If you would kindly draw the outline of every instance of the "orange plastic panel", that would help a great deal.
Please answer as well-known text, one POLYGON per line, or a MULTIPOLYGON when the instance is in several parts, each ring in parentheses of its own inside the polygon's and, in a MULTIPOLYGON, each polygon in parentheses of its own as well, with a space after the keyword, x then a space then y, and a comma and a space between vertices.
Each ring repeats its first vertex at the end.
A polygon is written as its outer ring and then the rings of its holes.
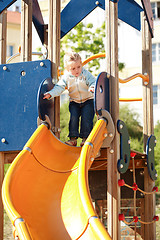
POLYGON ((90 164, 90 159, 94 157, 97 151, 103 142, 106 125, 105 121, 99 120, 88 139, 92 143, 93 148, 89 145, 84 145, 82 153, 80 147, 72 147, 65 144, 55 137, 53 133, 44 125, 41 125, 26 144, 24 148, 14 161, 7 173, 3 185, 3 199, 4 205, 11 220, 16 229, 20 240, 42 240, 47 239, 47 240, 91 239, 111 239, 104 227, 97 217, 93 207, 89 191, 87 174, 90 164), (92 218, 98 223, 93 225, 90 223, 92 218), (18 219, 22 219, 23 221, 16 225, 18 219), (80 168, 80 159, 82 162, 80 168))

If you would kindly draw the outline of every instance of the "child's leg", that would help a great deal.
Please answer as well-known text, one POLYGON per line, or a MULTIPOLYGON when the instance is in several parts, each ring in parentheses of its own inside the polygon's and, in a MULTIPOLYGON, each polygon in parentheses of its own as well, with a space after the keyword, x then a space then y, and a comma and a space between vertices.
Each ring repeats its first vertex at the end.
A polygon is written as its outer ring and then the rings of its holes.
POLYGON ((81 111, 81 124, 80 137, 84 139, 86 139, 90 133, 93 127, 93 120, 95 112, 94 111, 94 103, 92 99, 90 100, 88 100, 82 104, 81 111))
POLYGON ((79 119, 81 110, 80 109, 80 104, 76 103, 72 101, 72 102, 69 103, 70 118, 69 127, 69 133, 68 137, 73 138, 78 138, 79 136, 79 119))

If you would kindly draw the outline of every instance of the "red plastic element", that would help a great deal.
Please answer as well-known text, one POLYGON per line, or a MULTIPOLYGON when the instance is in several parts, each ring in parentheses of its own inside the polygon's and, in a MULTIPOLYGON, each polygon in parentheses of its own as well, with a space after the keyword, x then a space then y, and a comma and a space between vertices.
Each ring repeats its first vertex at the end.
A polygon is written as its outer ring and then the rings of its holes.
POLYGON ((133 159, 136 155, 136 153, 131 152, 130 155, 133 159))
POLYGON ((124 214, 119 214, 119 221, 124 221, 125 219, 125 218, 124 214))
POLYGON ((119 187, 120 186, 124 186, 125 184, 125 183, 124 179, 119 179, 118 182, 119 187))
POLYGON ((158 192, 158 187, 154 186, 152 190, 153 191, 158 192))
POLYGON ((136 183, 133 183, 133 187, 132 185, 134 191, 137 191, 138 187, 136 183))
POLYGON ((136 216, 133 217, 134 222, 138 222, 138 217, 136 216))
POLYGON ((154 216, 153 219, 155 221, 159 221, 159 217, 158 216, 154 216))

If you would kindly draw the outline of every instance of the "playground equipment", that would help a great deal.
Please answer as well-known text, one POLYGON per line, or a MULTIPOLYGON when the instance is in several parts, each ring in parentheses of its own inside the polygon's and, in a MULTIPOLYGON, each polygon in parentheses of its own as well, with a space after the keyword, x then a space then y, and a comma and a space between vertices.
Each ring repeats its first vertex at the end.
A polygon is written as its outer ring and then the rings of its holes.
POLYGON ((92 164, 98 150, 102 144, 107 133, 106 124, 106 120, 102 118, 97 123, 87 140, 83 149, 71 147, 63 143, 56 138, 46 126, 42 124, 36 131, 15 160, 7 174, 6 180, 3 187, 3 201, 12 222, 15 227, 16 231, 15 235, 19 236, 19 239, 61 239, 111 239, 107 233, 103 225, 100 221, 93 207, 89 193, 88 180, 88 170, 92 164))
MULTIPOLYGON (((26 235, 26 239, 30 239, 36 228, 30 219, 32 210, 25 205, 25 201, 32 201, 35 212, 34 219, 41 214, 52 220, 54 215, 47 215, 51 211, 36 208, 34 199, 40 198, 39 204, 50 206, 51 201, 59 217, 55 221, 58 226, 54 230, 49 221, 45 222, 46 231, 38 227, 43 240, 46 233, 49 240, 53 234, 59 234, 60 239, 75 239, 74 227, 68 225, 75 223, 69 217, 70 213, 74 215, 75 211, 70 207, 74 207, 77 212, 81 208, 84 219, 75 218, 81 229, 78 228, 78 239, 94 239, 93 235, 98 239, 118 239, 130 236, 147 240, 156 239, 155 230, 155 223, 158 219, 155 215, 155 201, 154 196, 157 189, 153 181, 157 178, 154 163, 154 155, 155 139, 153 135, 152 71, 151 64, 151 42, 153 25, 150 1, 142 0, 143 9, 136 3, 132 0, 114 1, 81 1, 71 0, 61 13, 61 30, 60 26, 60 0, 49 0, 49 25, 45 26, 37 1, 28 0, 22 1, 22 31, 23 35, 21 47, 21 57, 22 63, 16 64, 6 64, 4 48, 6 43, 5 30, 6 25, 5 18, 5 9, 15 1, 8 0, 0 3, 0 9, 3 25, 0 33, 2 40, 0 44, 1 62, 2 90, 7 94, 5 78, 11 85, 12 93, 23 85, 23 91, 19 92, 19 100, 17 94, 12 94, 13 105, 6 111, 11 102, 10 95, 5 98, 1 95, 1 101, 4 117, 0 119, 0 124, 4 130, 1 140, 0 156, 1 164, 1 184, 3 180, 3 169, 4 163, 11 162, 17 153, 21 150, 7 174, 3 189, 3 197, 5 206, 16 228, 15 237, 18 233, 20 239, 24 237, 23 230, 26 235), (81 151, 77 148, 67 146, 59 141, 46 126, 42 125, 36 130, 36 118, 37 112, 34 106, 39 84, 43 79, 56 78, 59 61, 59 40, 79 22, 98 6, 106 10, 107 40, 107 74, 102 72, 104 81, 97 83, 96 108, 98 115, 102 118, 87 140, 89 144, 85 144, 81 151), (144 77, 147 72, 150 80, 147 86, 143 82, 144 120, 144 154, 130 150, 129 138, 125 124, 119 120, 118 71, 117 61, 118 51, 118 17, 140 31, 140 12, 144 10, 146 18, 143 18, 142 31, 143 50, 142 59, 142 70, 144 77), (55 169, 50 161, 50 155, 42 147, 49 148, 49 141, 54 142, 52 149, 57 157, 61 154, 57 147, 61 146, 63 151, 68 150, 72 156, 75 151, 75 157, 71 163, 76 167, 67 168, 67 173, 53 173, 55 169), (31 33, 31 21, 32 17, 40 38, 48 47, 48 60, 32 62, 31 33), (103 137, 98 134, 109 129, 104 119, 111 115, 107 123, 114 122, 115 134, 109 131, 106 141, 102 144, 103 137), (40 180, 49 186, 42 185, 42 189, 37 185, 38 179, 29 185, 27 174, 30 172, 32 179, 37 172, 41 176, 40 180), (62 182, 58 186, 60 191, 47 191, 47 187, 52 188, 50 180, 60 178, 62 182), (79 200, 76 206, 74 196, 71 203, 62 200, 71 196, 70 187, 74 185, 73 190, 79 200), (43 145, 37 147, 38 141, 35 137, 43 133, 47 135, 43 145), (39 166, 40 171, 34 168, 32 173, 26 168, 35 165, 40 165, 40 161, 44 166, 39 166), (35 87, 31 83, 29 93, 27 82, 30 78, 35 80, 35 87), (25 197, 24 186, 27 186, 31 198, 25 197), (25 165, 24 170, 26 174, 22 178, 21 171, 23 163, 25 165), (12 106, 16 105, 17 112, 14 114, 12 106), (34 105, 30 108, 30 95, 34 105), (40 158, 38 164, 34 151, 40 158), (20 178, 25 185, 21 185, 17 178, 20 178), (38 195, 43 188, 44 196, 38 195), (44 163, 44 154, 49 160, 44 163), (91 202, 95 203, 96 214, 91 202), (24 101, 25 96, 25 102, 18 107, 19 102, 24 101), (34 131, 36 131, 31 139, 27 141, 34 131), (63 213, 60 217, 60 204, 63 213), (97 148, 92 150, 91 143, 97 148), (111 114, 106 115, 104 109, 111 114), (24 144, 27 149, 22 150, 24 144), (29 166, 27 158, 31 160, 29 166), (23 194, 23 201, 21 201, 21 194, 23 194), (24 213, 24 220, 20 218, 24 213), (20 124, 16 125, 18 118, 20 124), (15 76, 14 81, 9 81, 15 76), (13 188, 17 189, 16 195, 13 188), (56 192, 58 198, 52 202, 56 197, 56 192), (27 27, 24 22, 28 22, 27 27), (13 174, 18 171, 18 175, 13 174), (68 178, 64 179, 66 174, 68 178)), ((54 100, 54 111, 53 130, 55 135, 59 138, 59 97, 54 100)), ((0 213, 1 239, 3 239, 3 208, 1 203, 0 213)), ((64 172, 66 162, 62 160, 62 166, 58 168, 64 172)), ((43 223, 46 219, 42 218, 35 224, 43 223)), ((59 160, 54 162, 59 165, 59 160)))

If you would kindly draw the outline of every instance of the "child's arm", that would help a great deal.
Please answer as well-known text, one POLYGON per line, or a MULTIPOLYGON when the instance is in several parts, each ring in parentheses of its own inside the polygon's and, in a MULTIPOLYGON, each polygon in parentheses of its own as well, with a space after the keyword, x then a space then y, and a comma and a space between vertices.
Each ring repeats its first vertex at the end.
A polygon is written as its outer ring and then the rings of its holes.
POLYGON ((89 71, 83 68, 83 72, 86 78, 87 83, 89 87, 88 91, 93 93, 94 92, 96 79, 89 71))
POLYGON ((52 88, 54 89, 52 89, 48 92, 44 93, 44 95, 43 99, 47 99, 51 100, 50 99, 55 97, 60 96, 61 93, 65 90, 66 84, 65 80, 63 79, 62 79, 52 88))

